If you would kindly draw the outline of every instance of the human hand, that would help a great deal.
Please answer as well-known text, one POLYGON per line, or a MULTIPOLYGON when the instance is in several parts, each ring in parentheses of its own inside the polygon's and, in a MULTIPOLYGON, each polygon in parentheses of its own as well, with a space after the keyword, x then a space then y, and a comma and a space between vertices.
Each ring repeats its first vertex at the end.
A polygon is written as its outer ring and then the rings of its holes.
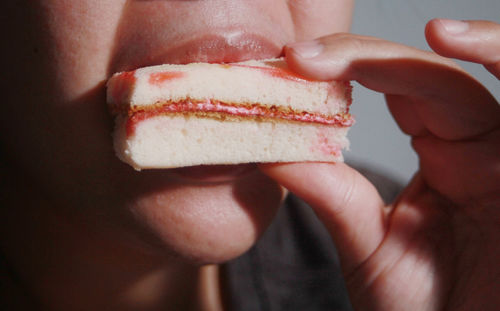
MULTIPOLYGON (((361 310, 494 310, 500 305, 500 163, 500 105, 485 88, 450 60, 436 54, 377 39, 348 34, 334 34, 310 43, 288 46, 286 56, 292 69, 303 75, 322 80, 340 79, 357 81, 366 87, 385 94, 390 110, 402 130, 412 136, 412 144, 420 158, 420 170, 393 205, 386 206, 373 186, 353 169, 342 163, 333 164, 319 163, 272 164, 260 165, 263 171, 310 204, 331 234, 338 248, 347 285, 353 305, 361 310)), ((431 47, 439 54, 482 64, 500 80, 500 25, 489 22, 477 21, 454 24, 445 20, 433 20, 427 25, 426 36, 431 47)))

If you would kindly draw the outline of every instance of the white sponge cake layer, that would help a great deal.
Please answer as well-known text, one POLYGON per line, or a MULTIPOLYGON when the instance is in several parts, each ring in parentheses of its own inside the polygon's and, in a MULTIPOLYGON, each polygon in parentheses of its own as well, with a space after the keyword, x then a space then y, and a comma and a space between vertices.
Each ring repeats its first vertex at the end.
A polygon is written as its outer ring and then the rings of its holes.
POLYGON ((149 118, 137 124, 134 135, 127 137, 126 130, 126 117, 121 116, 117 117, 117 128, 115 134, 115 146, 118 156, 125 162, 136 168, 179 167, 203 164, 229 164, 259 162, 327 161, 342 161, 341 149, 346 148, 349 144, 345 137, 348 127, 319 126, 315 124, 305 124, 294 122, 269 122, 253 120, 226 121, 222 122, 211 118, 198 118, 194 116, 172 115, 164 115, 149 118))
POLYGON ((298 76, 287 69, 284 60, 280 59, 263 61, 251 61, 234 64, 218 64, 196 63, 185 65, 161 65, 138 69, 132 72, 115 74, 108 83, 108 100, 111 107, 136 109, 141 107, 154 105, 159 102, 167 100, 174 102, 189 99, 195 101, 209 98, 232 104, 239 104, 258 103, 263 106, 292 107, 296 111, 305 111, 328 115, 346 112, 351 101, 349 84, 341 82, 326 82, 310 81, 298 76))
POLYGON ((114 147, 119 158, 137 169, 148 168, 168 168, 209 164, 229 164, 267 162, 321 161, 330 162, 343 161, 341 151, 348 146, 346 134, 353 121, 348 111, 351 100, 351 88, 348 82, 324 82, 307 80, 290 71, 282 59, 228 64, 216 64, 196 63, 185 65, 164 65, 148 67, 129 72, 117 73, 108 82, 108 102, 111 111, 116 117, 116 127, 114 135, 114 147))

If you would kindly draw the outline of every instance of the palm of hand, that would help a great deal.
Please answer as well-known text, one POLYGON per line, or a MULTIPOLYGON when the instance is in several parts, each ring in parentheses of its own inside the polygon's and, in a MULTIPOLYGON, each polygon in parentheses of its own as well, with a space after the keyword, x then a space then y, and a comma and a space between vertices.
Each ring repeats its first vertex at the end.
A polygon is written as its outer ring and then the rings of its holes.
POLYGON ((433 190, 429 189, 421 178, 417 177, 393 208, 388 220, 388 231, 383 241, 372 255, 345 277, 350 290, 353 303, 359 310, 495 310, 500 302, 497 294, 500 284, 500 273, 498 266, 500 259, 499 223, 500 213, 494 210, 494 206, 484 207, 480 214, 475 212, 475 207, 461 207, 446 200, 433 190), (490 208, 495 215, 483 212, 490 208))

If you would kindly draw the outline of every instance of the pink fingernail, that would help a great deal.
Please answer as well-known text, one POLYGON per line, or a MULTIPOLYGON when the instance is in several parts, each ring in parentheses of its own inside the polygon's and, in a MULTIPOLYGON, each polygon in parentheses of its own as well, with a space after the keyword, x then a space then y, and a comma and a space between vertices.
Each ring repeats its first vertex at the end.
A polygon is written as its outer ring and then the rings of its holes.
POLYGON ((440 22, 447 32, 454 35, 461 34, 465 32, 469 29, 469 24, 466 22, 457 20, 445 19, 441 19, 440 22))
POLYGON ((292 51, 302 58, 307 59, 313 58, 319 55, 323 50, 323 45, 318 41, 314 40, 312 41, 300 42, 291 44, 287 46, 292 50, 292 51))

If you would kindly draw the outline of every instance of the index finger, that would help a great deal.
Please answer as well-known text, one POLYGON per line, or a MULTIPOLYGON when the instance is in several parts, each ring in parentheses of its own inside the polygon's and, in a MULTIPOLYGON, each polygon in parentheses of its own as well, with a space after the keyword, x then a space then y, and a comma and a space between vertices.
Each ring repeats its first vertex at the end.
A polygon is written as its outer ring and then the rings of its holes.
POLYGON ((500 108, 496 100, 481 84, 450 60, 433 53, 374 38, 348 34, 335 34, 310 42, 294 44, 286 47, 286 57, 291 68, 304 76, 321 80, 355 80, 369 88, 382 93, 407 97, 417 102, 415 118, 419 118, 428 131, 440 138, 451 140, 467 139, 490 131, 500 125, 500 108))

